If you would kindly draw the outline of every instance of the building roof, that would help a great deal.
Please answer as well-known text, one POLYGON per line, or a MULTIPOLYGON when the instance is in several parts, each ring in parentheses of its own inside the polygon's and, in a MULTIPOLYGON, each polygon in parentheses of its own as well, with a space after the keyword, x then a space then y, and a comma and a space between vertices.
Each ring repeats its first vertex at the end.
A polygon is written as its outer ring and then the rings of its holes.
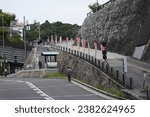
POLYGON ((56 56, 60 53, 58 52, 54 52, 50 51, 48 52, 42 52, 42 56, 56 56))
POLYGON ((21 34, 21 32, 17 30, 11 30, 13 29, 9 30, 10 33, 15 34, 21 34))

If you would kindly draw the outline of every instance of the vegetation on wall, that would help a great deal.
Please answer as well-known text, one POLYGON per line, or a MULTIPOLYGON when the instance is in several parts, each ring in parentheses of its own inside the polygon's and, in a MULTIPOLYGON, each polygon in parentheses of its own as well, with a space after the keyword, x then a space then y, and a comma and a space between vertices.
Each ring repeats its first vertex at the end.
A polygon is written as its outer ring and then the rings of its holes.
POLYGON ((96 2, 97 3, 93 3, 93 4, 88 6, 92 11, 94 13, 99 10, 102 9, 102 5, 100 5, 100 4, 96 2))

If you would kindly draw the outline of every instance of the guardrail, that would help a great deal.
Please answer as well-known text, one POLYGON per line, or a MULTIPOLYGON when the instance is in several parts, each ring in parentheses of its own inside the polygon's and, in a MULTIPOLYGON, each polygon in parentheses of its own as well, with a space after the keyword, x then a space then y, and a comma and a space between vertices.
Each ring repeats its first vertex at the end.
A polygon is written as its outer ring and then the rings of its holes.
POLYGON ((70 49, 70 48, 63 47, 61 46, 52 45, 50 46, 56 50, 62 51, 75 56, 80 58, 88 62, 96 67, 105 73, 111 78, 123 86, 128 89, 133 89, 134 84, 133 83, 133 78, 129 77, 124 73, 113 68, 114 67, 109 66, 109 64, 104 64, 104 62, 103 61, 98 59, 93 56, 86 54, 85 53, 70 49))

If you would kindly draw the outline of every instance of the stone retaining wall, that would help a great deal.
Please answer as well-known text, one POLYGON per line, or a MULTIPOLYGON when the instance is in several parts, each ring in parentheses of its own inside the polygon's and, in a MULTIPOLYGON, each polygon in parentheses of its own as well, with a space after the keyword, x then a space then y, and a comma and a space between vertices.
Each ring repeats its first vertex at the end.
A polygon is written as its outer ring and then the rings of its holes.
POLYGON ((83 60, 78 57, 76 57, 72 55, 66 53, 60 52, 59 57, 58 55, 58 60, 60 71, 61 72, 66 73, 67 67, 71 67, 73 71, 73 77, 81 81, 83 81, 87 83, 92 85, 101 86, 103 88, 108 88, 114 86, 116 86, 122 88, 124 87, 122 86, 116 82, 103 72, 96 67, 89 63, 83 60))
POLYGON ((38 70, 26 70, 20 71, 12 75, 8 76, 8 78, 42 78, 45 74, 49 73, 58 72, 58 69, 40 69, 38 70))

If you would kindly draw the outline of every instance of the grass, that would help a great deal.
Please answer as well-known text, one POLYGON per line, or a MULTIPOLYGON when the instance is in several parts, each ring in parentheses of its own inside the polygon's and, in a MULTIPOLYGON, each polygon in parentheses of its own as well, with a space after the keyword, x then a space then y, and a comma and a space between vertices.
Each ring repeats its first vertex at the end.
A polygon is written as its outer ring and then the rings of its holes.
POLYGON ((55 72, 53 73, 49 73, 44 75, 43 78, 50 79, 55 78, 59 78, 66 79, 66 76, 63 74, 59 72, 55 72))
POLYGON ((110 87, 112 88, 108 88, 103 91, 105 91, 114 95, 115 95, 119 97, 123 97, 124 95, 122 91, 115 87, 110 87))
POLYGON ((92 86, 96 88, 104 91, 111 94, 119 97, 123 97, 124 95, 124 94, 121 90, 114 86, 109 88, 102 87, 102 86, 96 83, 95 84, 91 84, 89 83, 85 80, 81 80, 77 79, 80 81, 92 86))

